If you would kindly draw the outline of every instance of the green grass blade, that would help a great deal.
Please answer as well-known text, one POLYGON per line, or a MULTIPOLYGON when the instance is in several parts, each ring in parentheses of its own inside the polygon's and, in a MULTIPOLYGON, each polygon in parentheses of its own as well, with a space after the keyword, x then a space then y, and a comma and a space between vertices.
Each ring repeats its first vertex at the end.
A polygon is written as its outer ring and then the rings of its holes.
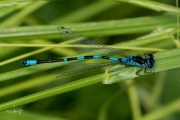
POLYGON ((164 105, 158 109, 155 110, 147 114, 143 117, 140 119, 138 120, 158 120, 163 119, 172 115, 173 114, 178 113, 179 110, 180 98, 179 98, 174 101, 166 105, 164 105))
POLYGON ((172 6, 165 4, 149 0, 114 0, 112 1, 125 2, 132 4, 144 7, 150 9, 160 12, 158 11, 164 11, 170 13, 179 14, 180 13, 180 9, 174 6, 172 6))
POLYGON ((98 76, 89 77, 91 78, 86 78, 79 80, 63 85, 53 88, 40 92, 30 95, 14 100, 10 101, 6 103, 0 104, 0 111, 4 111, 4 110, 12 108, 14 105, 17 106, 18 106, 30 103, 41 99, 56 95, 70 91, 81 88, 87 86, 97 83, 102 81, 102 75, 96 75, 98 76))
MULTIPOLYGON (((72 24, 63 24, 64 27, 65 26, 69 28, 76 28, 76 31, 82 32, 88 36, 104 36, 124 34, 144 33, 149 32, 156 29, 158 27, 162 29, 174 27, 176 27, 176 17, 172 15, 161 15, 163 16, 150 17, 130 18, 132 19, 116 20, 97 22, 82 23, 72 24)), ((62 25, 48 25, 44 26, 40 26, 22 27, 3 29, 0 29, 0 40, 5 40, 24 39, 38 39, 59 38, 59 34, 57 30, 57 27, 62 25)))
POLYGON ((52 22, 52 24, 68 23, 69 21, 69 23, 73 22, 77 22, 89 19, 101 13, 106 10, 111 8, 117 6, 117 3, 113 2, 101 1, 96 1, 91 4, 77 10, 71 13, 59 18, 52 22), (92 9, 96 9, 96 11, 92 11, 92 9), (86 14, 87 13, 89 14, 86 14))
POLYGON ((24 20, 25 16, 29 15, 29 14, 42 6, 48 3, 49 2, 36 2, 32 3, 27 7, 24 8, 19 12, 10 17, 3 22, 1 22, 0 26, 1 28, 13 26, 17 26, 18 25, 24 20))

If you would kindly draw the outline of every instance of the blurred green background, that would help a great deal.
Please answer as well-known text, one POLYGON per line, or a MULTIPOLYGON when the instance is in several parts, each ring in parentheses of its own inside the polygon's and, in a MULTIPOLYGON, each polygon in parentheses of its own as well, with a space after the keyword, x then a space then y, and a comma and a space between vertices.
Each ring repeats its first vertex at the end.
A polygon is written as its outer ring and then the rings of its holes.
MULTIPOLYGON (((79 54, 77 50, 72 48, 55 47, 50 45, 63 42, 57 30, 57 26, 64 26, 73 29, 93 38, 107 45, 119 46, 125 53, 133 55, 139 54, 143 55, 144 52, 154 53, 178 47, 178 43, 174 42, 173 35, 176 39, 177 33, 177 20, 176 16, 180 13, 180 10, 175 7, 177 1, 173 0, 163 0, 149 1, 137 0, 137 2, 120 0, 114 1, 80 0, 74 1, 70 0, 44 1, 33 1, 27 2, 15 0, 11 1, 5 0, 0 3, 0 70, 0 120, 34 120, 38 119, 47 120, 138 120, 176 120, 180 119, 180 77, 178 68, 164 71, 153 74, 115 83, 110 85, 102 84, 103 78, 95 80, 96 76, 103 74, 106 69, 99 69, 61 78, 55 78, 53 71, 62 66, 67 65, 72 65, 74 62, 38 65, 30 67, 25 67, 20 65, 20 61, 26 59, 48 59, 65 57, 70 56, 75 56, 79 54), (50 46, 38 47, 34 47, 37 45, 43 45, 45 44, 50 46), (23 109, 22 114, 20 111, 23 109)), ((171 65, 169 64, 166 65, 170 69, 171 65)), ((95 62, 101 62, 100 59, 95 62)))

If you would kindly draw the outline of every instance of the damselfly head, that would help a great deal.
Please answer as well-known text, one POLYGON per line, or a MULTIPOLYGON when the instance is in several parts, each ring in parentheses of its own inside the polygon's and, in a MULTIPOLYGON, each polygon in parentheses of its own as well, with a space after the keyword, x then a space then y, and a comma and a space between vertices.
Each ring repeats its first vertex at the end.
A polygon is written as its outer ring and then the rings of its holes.
POLYGON ((148 54, 147 59, 148 57, 149 65, 148 63, 148 68, 153 68, 155 63, 154 57, 153 54, 148 54))

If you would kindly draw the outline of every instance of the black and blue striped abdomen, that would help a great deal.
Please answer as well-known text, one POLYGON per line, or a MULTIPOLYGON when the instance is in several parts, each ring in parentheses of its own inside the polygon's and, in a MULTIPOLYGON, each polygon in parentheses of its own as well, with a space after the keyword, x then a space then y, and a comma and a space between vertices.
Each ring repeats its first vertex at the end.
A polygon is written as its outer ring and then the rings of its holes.
POLYGON ((110 60, 116 62, 121 62, 121 59, 119 58, 110 57, 106 56, 94 55, 90 55, 92 56, 82 56, 67 58, 54 59, 44 60, 25 60, 21 61, 21 64, 25 66, 29 66, 38 64, 47 63, 61 62, 65 62, 69 61, 78 60, 93 59, 98 59, 98 58, 110 60))

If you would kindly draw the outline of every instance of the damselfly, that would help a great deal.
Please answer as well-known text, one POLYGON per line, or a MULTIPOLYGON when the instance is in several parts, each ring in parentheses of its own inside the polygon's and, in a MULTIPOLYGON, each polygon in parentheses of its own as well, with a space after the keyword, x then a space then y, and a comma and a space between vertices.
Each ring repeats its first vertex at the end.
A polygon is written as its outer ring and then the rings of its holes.
POLYGON ((77 60, 96 59, 105 59, 110 61, 108 62, 104 62, 96 63, 85 65, 75 65, 72 67, 59 68, 54 72, 57 74, 61 74, 58 76, 64 76, 73 74, 102 67, 108 66, 116 64, 123 64, 131 66, 137 66, 141 68, 137 71, 136 70, 136 75, 141 75, 140 73, 143 69, 145 74, 147 73, 155 72, 152 69, 154 66, 155 62, 153 54, 145 53, 144 54, 144 58, 141 56, 140 55, 132 56, 127 55, 119 50, 116 49, 102 44, 103 43, 98 42, 87 37, 79 33, 67 28, 61 26, 57 28, 60 33, 60 36, 70 44, 75 44, 73 45, 79 46, 80 49, 86 50, 90 50, 92 51, 94 55, 89 55, 81 56, 66 58, 55 59, 43 60, 25 60, 21 61, 21 64, 24 66, 28 66, 45 63, 64 62, 72 61, 77 60), (108 55, 114 55, 119 57, 112 57, 108 55), (150 69, 150 71, 148 72, 147 69, 150 69))

